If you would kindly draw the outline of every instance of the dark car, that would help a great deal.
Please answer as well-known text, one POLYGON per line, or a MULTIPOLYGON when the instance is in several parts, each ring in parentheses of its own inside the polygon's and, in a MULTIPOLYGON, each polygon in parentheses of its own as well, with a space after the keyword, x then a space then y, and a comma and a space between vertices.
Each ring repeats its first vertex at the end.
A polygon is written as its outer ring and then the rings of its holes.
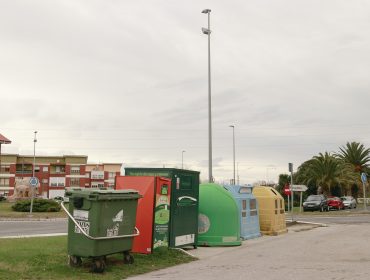
POLYGON ((6 199, 6 197, 0 194, 0 201, 5 201, 6 199))
POLYGON ((345 208, 343 201, 340 198, 336 197, 328 197, 328 204, 329 210, 332 209, 341 210, 345 208))
POLYGON ((309 195, 303 204, 303 210, 306 211, 313 211, 318 210, 321 212, 330 210, 329 209, 328 204, 326 196, 322 195, 309 195))

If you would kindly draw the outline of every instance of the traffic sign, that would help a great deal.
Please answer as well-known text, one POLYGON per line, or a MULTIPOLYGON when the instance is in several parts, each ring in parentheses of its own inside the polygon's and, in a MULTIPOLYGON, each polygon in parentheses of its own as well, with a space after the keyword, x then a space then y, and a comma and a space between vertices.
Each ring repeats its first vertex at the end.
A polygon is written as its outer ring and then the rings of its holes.
POLYGON ((367 182, 367 174, 363 172, 361 174, 361 179, 364 184, 367 182))
POLYGON ((29 181, 29 182, 32 187, 36 187, 38 185, 39 181, 37 177, 31 177, 29 181))
POLYGON ((308 188, 307 186, 303 185, 292 185, 290 189, 292 190, 290 191, 299 192, 303 192, 307 190, 308 188))
POLYGON ((283 190, 285 195, 290 196, 291 195, 291 191, 289 185, 285 185, 283 190))

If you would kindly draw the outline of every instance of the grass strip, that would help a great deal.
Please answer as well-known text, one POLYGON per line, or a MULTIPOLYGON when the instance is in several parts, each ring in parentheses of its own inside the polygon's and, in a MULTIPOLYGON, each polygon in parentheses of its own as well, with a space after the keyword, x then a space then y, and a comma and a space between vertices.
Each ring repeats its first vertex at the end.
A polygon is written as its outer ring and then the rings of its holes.
POLYGON ((123 254, 116 254, 107 257, 107 266, 104 274, 94 274, 90 272, 91 259, 83 259, 82 267, 73 268, 68 265, 67 246, 67 236, 61 237, 26 238, 20 239, 0 239, 0 279, 77 279, 81 280, 86 279, 123 279, 132 276, 137 275, 195 260, 194 258, 177 250, 169 250, 166 248, 160 248, 150 255, 133 254, 136 262, 131 265, 123 264, 123 254))

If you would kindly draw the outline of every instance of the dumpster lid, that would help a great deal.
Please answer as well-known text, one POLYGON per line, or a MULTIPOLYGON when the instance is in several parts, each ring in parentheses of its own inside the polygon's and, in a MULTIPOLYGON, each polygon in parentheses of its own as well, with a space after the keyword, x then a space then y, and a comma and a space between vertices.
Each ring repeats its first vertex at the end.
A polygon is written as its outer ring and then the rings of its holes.
POLYGON ((141 197, 142 197, 137 190, 131 189, 122 190, 102 189, 94 189, 74 188, 66 188, 66 190, 65 195, 73 198, 74 197, 82 197, 87 199, 96 200, 104 200, 125 199, 137 199, 141 197))

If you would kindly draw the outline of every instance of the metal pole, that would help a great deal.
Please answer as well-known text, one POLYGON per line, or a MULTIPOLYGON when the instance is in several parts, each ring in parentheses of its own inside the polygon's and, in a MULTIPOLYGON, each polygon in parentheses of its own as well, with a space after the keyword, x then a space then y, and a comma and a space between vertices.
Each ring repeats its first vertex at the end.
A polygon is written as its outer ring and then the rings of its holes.
POLYGON ((363 194, 364 206, 364 210, 367 210, 366 200, 365 189, 366 189, 365 182, 363 182, 363 194))
POLYGON ((231 127, 233 131, 233 183, 235 186, 236 181, 235 170, 235 126, 233 125, 228 126, 231 127))
MULTIPOLYGON (((37 131, 35 131, 34 134, 34 141, 33 139, 34 145, 34 149, 33 162, 33 166, 32 177, 35 177, 35 146, 37 141, 36 137, 37 131)), ((31 202, 30 211, 30 215, 32 215, 33 202, 34 194, 34 190, 32 186, 31 187, 31 202)))
POLYGON ((238 168, 239 165, 239 161, 237 164, 237 185, 240 185, 239 170, 238 172, 239 169, 238 168))
MULTIPOLYGON (((294 220, 293 216, 294 208, 294 193, 292 189, 291 191, 291 213, 292 223, 294 220)), ((293 169, 292 167, 291 174, 291 189, 293 186, 293 169)))
POLYGON ((182 170, 183 168, 183 162, 184 152, 187 152, 183 150, 182 153, 182 170))
POLYGON ((303 193, 301 190, 300 195, 300 214, 302 211, 302 203, 303 197, 303 193))
MULTIPOLYGON (((208 34, 208 105, 209 133, 209 182, 213 182, 212 165, 212 124, 211 103, 211 62, 210 41, 210 31, 208 34)), ((208 30, 210 30, 210 12, 208 12, 208 30)))
POLYGON ((1 142, 0 145, 0 175, 2 171, 1 170, 1 165, 2 167, 1 163, 2 165, 1 160, 1 142))
POLYGON ((202 28, 202 32, 207 35, 208 35, 208 124, 209 152, 209 182, 213 182, 212 165, 212 124, 211 103, 211 62, 210 41, 210 36, 211 32, 210 27, 210 14, 211 10, 209 9, 205 9, 201 12, 208 15, 208 28, 202 28))
POLYGON ((288 199, 288 214, 290 211, 290 195, 287 195, 288 199))

